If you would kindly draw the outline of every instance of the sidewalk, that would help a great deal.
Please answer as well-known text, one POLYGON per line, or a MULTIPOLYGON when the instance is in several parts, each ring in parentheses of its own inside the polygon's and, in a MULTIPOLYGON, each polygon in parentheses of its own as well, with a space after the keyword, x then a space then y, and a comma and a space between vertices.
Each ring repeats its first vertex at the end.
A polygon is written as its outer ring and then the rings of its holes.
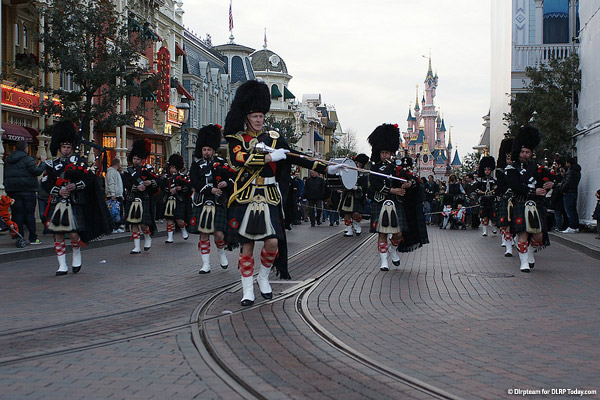
POLYGON ((550 232, 549 234, 551 242, 555 241, 589 256, 600 260, 600 240, 595 238, 597 233, 582 232, 571 234, 565 234, 558 232, 550 232))
MULTIPOLYGON (((49 234, 43 235, 43 225, 39 222, 37 227, 38 237, 42 243, 38 245, 30 245, 28 239, 28 231, 26 231, 24 237, 28 244, 23 248, 17 248, 15 240, 11 238, 9 232, 0 233, 0 263, 4 263, 14 261, 54 255, 54 240, 53 235, 49 234)), ((86 248, 95 248, 124 243, 130 240, 131 232, 123 232, 125 233, 113 234, 103 237, 96 241, 86 244, 86 248)), ((157 230, 153 237, 166 236, 166 230, 164 222, 162 223, 157 223, 157 230)), ((67 252, 70 252, 69 240, 67 238, 67 252)))

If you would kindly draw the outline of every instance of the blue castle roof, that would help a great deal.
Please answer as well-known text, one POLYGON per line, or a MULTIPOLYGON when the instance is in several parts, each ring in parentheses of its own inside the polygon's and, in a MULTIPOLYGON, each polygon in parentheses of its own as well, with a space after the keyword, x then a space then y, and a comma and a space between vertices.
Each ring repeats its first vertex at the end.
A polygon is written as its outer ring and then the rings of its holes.
POLYGON ((455 154, 454 158, 451 164, 453 166, 462 166, 462 164, 459 157, 458 151, 456 151, 455 154))

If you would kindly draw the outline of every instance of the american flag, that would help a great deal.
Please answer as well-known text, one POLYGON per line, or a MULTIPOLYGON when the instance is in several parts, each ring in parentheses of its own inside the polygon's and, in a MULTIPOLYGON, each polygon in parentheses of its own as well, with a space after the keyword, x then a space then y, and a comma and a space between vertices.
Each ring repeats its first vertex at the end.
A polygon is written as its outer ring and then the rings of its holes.
POLYGON ((233 19, 232 8, 232 1, 230 1, 229 14, 229 30, 231 33, 234 27, 233 19))

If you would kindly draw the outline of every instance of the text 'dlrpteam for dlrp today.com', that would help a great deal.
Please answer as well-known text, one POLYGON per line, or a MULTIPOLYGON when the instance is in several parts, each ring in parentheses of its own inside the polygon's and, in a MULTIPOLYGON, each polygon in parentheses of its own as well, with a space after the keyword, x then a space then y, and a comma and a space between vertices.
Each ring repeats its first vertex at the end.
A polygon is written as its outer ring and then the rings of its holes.
POLYGON ((551 388, 529 389, 514 388, 510 388, 506 391, 509 395, 522 396, 549 395, 585 396, 588 395, 597 395, 597 389, 564 388, 551 388))

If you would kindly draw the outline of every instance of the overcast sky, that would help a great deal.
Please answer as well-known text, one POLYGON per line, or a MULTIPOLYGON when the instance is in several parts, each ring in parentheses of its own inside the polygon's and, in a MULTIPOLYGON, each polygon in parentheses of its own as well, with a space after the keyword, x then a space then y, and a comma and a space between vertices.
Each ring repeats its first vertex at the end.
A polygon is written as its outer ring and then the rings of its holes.
MULTIPOLYGON (((285 62, 292 78, 288 87, 300 101, 306 93, 320 93, 324 103, 335 105, 343 131, 354 130, 357 135, 359 150, 370 151, 366 138, 380 123, 397 123, 405 131, 409 103, 414 107, 416 85, 419 84, 419 100, 422 96, 428 63, 427 57, 431 53, 433 71, 438 73, 439 80, 435 105, 440 107, 448 130, 452 125, 452 141, 462 159, 476 145, 483 130, 482 117, 489 111, 490 69, 490 0, 373 0, 369 1, 347 0, 330 1, 305 0, 299 1, 277 0, 233 0, 233 9, 235 43, 258 49, 262 49, 265 27, 267 31, 268 48, 278 54, 285 62)), ((228 24, 229 0, 184 0, 184 25, 203 39, 209 32, 214 46, 228 42, 228 24)))

